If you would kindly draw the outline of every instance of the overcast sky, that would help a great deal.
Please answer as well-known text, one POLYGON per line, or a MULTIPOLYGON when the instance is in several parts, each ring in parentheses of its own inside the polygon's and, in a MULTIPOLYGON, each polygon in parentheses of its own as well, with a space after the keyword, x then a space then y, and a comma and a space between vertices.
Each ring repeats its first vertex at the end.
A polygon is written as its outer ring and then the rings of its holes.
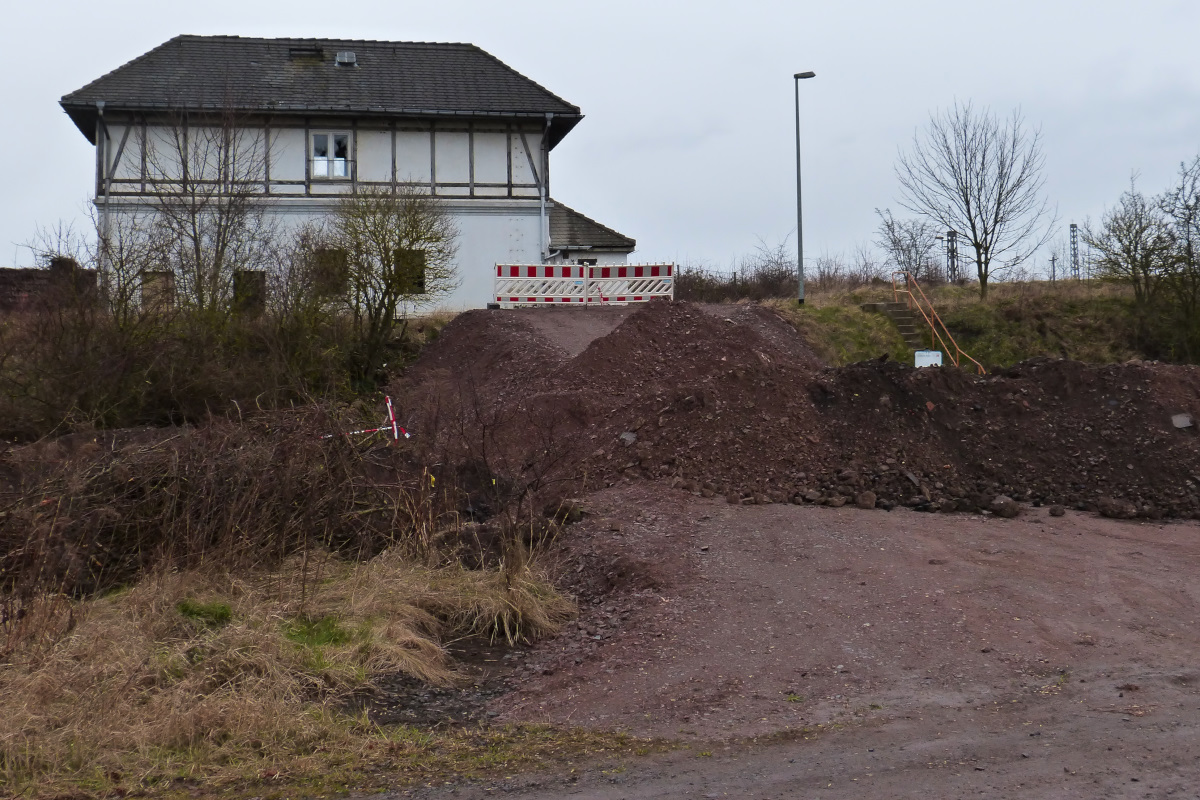
POLYGON ((813 69, 818 77, 801 84, 806 257, 847 252, 874 237, 876 207, 898 209, 894 161, 932 111, 966 99, 1006 115, 1018 106, 1044 136, 1047 192, 1065 227, 1112 204, 1137 171, 1142 189, 1156 193, 1169 185, 1181 162, 1200 154, 1200 62, 1195 49, 1200 7, 1194 0, 1013 0, 981 2, 816 0, 719 2, 472 0, 207 1, 202 3, 44 1, 10 4, 0 36, 9 76, 0 84, 5 190, 0 197, 0 266, 27 265, 32 257, 22 247, 37 226, 83 217, 93 178, 93 150, 56 104, 59 98, 179 33, 473 42, 582 109, 587 118, 552 152, 553 196, 638 240, 637 260, 700 261, 723 268, 764 241, 795 240, 793 73, 813 69))

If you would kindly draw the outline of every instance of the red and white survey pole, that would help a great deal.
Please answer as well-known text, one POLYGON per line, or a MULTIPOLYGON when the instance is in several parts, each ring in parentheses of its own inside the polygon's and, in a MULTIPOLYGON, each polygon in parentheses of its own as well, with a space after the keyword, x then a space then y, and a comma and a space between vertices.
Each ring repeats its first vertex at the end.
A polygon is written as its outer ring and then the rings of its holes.
MULTIPOLYGON (((390 432, 394 440, 399 440, 402 434, 405 439, 411 438, 411 434, 403 427, 398 424, 393 404, 390 396, 385 396, 388 418, 382 426, 371 429, 365 429, 348 432, 341 435, 350 436, 368 434, 380 432, 390 432)), ((320 437, 324 439, 333 438, 338 434, 331 434, 320 437)))

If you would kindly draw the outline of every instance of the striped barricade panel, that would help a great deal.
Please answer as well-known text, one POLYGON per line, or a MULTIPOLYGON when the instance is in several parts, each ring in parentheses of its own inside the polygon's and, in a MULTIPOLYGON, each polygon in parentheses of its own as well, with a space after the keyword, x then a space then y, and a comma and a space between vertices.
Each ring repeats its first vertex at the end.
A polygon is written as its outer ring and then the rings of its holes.
POLYGON ((673 299, 674 285, 674 264, 648 264, 644 265, 600 265, 589 267, 588 296, 587 303, 592 304, 623 304, 631 302, 644 302, 658 298, 673 299))
POLYGON ((521 265, 497 265, 494 286, 494 301, 504 306, 557 303, 577 303, 582 305, 585 301, 585 284, 584 267, 577 265, 521 265))
POLYGON ((674 264, 589 266, 560 264, 551 265, 497 264, 495 270, 493 301, 505 307, 552 304, 623 304, 631 302, 644 302, 657 298, 673 299, 674 264))

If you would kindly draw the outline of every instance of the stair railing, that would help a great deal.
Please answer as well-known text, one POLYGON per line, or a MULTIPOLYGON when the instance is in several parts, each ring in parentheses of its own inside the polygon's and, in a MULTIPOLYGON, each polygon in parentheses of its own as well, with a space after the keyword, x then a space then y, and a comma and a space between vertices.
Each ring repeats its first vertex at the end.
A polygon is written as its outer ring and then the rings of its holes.
POLYGON ((900 295, 906 295, 908 308, 919 312, 930 330, 932 349, 937 349, 938 343, 949 359, 956 367, 960 366, 961 359, 965 358, 975 365, 980 375, 987 375, 985 367, 960 348, 936 311, 932 303, 925 294, 912 274, 906 271, 897 271, 892 273, 893 294, 894 300, 898 303, 900 295), (898 284, 897 279, 901 275, 904 279, 903 288, 898 284))

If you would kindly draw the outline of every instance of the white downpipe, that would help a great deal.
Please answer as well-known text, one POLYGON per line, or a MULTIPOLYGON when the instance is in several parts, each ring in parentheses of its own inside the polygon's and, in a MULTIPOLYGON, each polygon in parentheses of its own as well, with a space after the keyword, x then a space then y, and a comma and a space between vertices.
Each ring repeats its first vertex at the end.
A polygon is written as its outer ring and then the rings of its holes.
POLYGON ((541 165, 539 185, 540 215, 540 253, 542 263, 546 263, 549 257, 549 236, 547 211, 548 189, 548 137, 551 124, 554 114, 547 112, 541 144, 541 165))
POLYGON ((100 207, 100 234, 98 268, 102 283, 108 273, 109 246, 111 233, 110 204, 111 177, 108 148, 108 129, 104 118, 105 100, 96 101, 97 119, 98 179, 103 175, 104 199, 103 206, 100 207))

